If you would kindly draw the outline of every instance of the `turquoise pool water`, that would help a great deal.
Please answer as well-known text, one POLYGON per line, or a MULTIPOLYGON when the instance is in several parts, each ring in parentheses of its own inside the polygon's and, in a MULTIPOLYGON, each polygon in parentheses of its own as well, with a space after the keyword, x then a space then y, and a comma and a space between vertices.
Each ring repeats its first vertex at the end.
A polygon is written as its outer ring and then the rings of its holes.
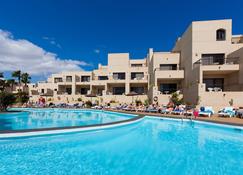
POLYGON ((58 109, 33 109, 23 108, 25 109, 18 108, 14 108, 16 109, 11 109, 12 111, 17 110, 21 110, 25 112, 21 112, 0 114, 0 131, 9 130, 37 129, 44 128, 70 127, 71 126, 85 126, 89 125, 102 124, 130 119, 134 117, 133 115, 130 115, 105 111, 85 110, 80 110, 58 109))
POLYGON ((40 175, 53 174, 69 174, 73 175, 82 174, 86 175, 93 174, 116 175, 120 174, 125 175, 179 175, 203 175, 207 174, 218 175, 240 175, 243 171, 243 134, 242 130, 192 122, 185 122, 170 120, 163 120, 155 118, 145 118, 138 123, 116 128, 84 132, 68 134, 25 138, 0 140, 0 174, 8 175, 21 174, 36 174, 40 175))

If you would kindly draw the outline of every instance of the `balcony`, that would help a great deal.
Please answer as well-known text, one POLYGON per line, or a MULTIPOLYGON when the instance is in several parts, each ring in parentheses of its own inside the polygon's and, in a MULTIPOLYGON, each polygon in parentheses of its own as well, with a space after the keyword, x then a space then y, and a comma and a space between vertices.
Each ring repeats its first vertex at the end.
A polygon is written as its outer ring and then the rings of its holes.
POLYGON ((184 79, 184 70, 180 69, 172 70, 165 70, 160 68, 156 68, 155 71, 155 79, 184 79))
POLYGON ((130 66, 130 71, 133 72, 147 72, 148 71, 148 67, 143 65, 141 66, 130 66))
POLYGON ((54 78, 54 83, 58 83, 63 82, 63 79, 61 78, 54 78))
POLYGON ((236 71, 239 71, 239 59, 238 57, 230 58, 223 58, 225 57, 220 58, 210 57, 205 57, 207 58, 202 58, 194 64, 199 64, 201 65, 201 69, 204 73, 205 74, 216 74, 214 73, 221 74, 229 74, 236 71))
POLYGON ((126 74, 124 73, 113 73, 113 75, 111 76, 109 76, 109 81, 108 79, 107 83, 125 83, 126 79, 126 74))
POLYGON ((148 77, 146 76, 142 77, 135 77, 131 78, 130 82, 133 83, 140 83, 138 82, 143 83, 145 82, 145 84, 148 80, 148 77))
POLYGON ((146 83, 148 79, 147 75, 143 75, 145 74, 142 72, 133 72, 132 71, 131 76, 130 82, 133 83, 146 83))
POLYGON ((92 80, 90 83, 91 85, 96 86, 105 86, 107 82, 107 80, 92 80))

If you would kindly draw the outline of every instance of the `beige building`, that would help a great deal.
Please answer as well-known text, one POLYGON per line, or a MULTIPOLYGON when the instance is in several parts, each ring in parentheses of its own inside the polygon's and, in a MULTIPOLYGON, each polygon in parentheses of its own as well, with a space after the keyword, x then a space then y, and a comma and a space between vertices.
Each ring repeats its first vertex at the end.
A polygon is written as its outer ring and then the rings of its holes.
POLYGON ((187 104, 191 104, 212 106, 217 109, 226 106, 232 105, 237 106, 243 106, 243 35, 232 35, 232 20, 214 20, 212 21, 202 21, 192 22, 185 32, 176 42, 174 47, 171 52, 155 52, 150 48, 146 57, 142 59, 130 59, 129 54, 127 53, 108 54, 108 66, 99 65, 97 70, 89 72, 65 72, 58 74, 53 74, 47 81, 29 85, 31 100, 36 101, 40 95, 47 96, 49 100, 56 102, 74 102, 82 99, 83 101, 95 99, 101 103, 115 102, 124 103, 130 103, 139 100, 143 102, 148 99, 152 102, 158 101, 159 104, 168 104, 172 92, 178 92, 187 104))

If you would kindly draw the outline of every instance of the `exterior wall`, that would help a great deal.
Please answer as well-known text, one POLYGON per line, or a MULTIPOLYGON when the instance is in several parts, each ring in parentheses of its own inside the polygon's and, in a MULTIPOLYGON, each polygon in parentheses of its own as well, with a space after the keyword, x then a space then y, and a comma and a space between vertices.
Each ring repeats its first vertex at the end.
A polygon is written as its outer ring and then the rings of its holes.
MULTIPOLYGON (((155 52, 150 48, 145 59, 130 59, 129 53, 114 53, 108 54, 108 66, 103 66, 99 64, 98 69, 88 72, 65 72, 58 74, 54 74, 44 83, 38 83, 37 86, 31 86, 29 90, 35 90, 40 93, 44 88, 44 93, 48 93, 48 89, 52 90, 54 94, 52 100, 58 102, 76 102, 80 97, 83 101, 96 99, 101 103, 106 103, 113 101, 124 103, 130 103, 135 101, 135 99, 143 101, 149 99, 151 103, 155 103, 154 97, 158 97, 158 103, 166 105, 170 101, 171 94, 164 94, 159 91, 159 83, 176 83, 178 91, 186 103, 198 105, 209 105, 218 108, 230 105, 229 101, 233 98, 235 106, 243 106, 243 90, 243 44, 242 35, 232 35, 232 20, 215 20, 211 21, 200 21, 192 22, 181 37, 177 40, 174 47, 171 52, 155 52), (221 65, 202 65, 200 62, 203 54, 219 54, 224 53, 227 61, 235 57, 238 62, 226 62, 221 65), (223 92, 206 92, 206 86, 203 82, 203 78, 224 78, 224 85, 225 87, 223 92), (145 94, 133 96, 127 96, 130 92, 131 87, 145 87, 145 94), (101 96, 91 98, 79 94, 81 86, 89 88, 88 94, 96 94, 102 90, 101 96), (226 32, 226 39, 223 41, 216 41, 216 31, 223 28, 226 32), (121 87, 125 87, 125 93, 121 95, 112 95, 113 87, 121 87), (164 70, 160 69, 160 64, 176 64, 176 70, 164 70), (144 78, 140 79, 131 79, 131 73, 135 73, 144 72, 144 78), (125 73, 125 80, 118 80, 113 78, 113 73, 125 73), (90 76, 90 82, 80 82, 80 76, 90 76), (71 87, 73 93, 69 95, 64 93, 66 87, 71 87), (63 78, 62 82, 55 83, 54 79, 58 77, 63 78), (69 82, 65 81, 66 76, 71 76, 73 81, 69 82), (108 80, 99 80, 98 76, 107 76, 108 80), (59 90, 64 94, 58 94, 59 90), (135 63, 140 66, 134 66, 135 63)), ((35 94, 32 99, 36 98, 35 94)))
MULTIPOLYGON (((183 81, 184 86, 183 90, 184 100, 187 102, 193 104, 206 105, 219 106, 229 106, 228 99, 219 101, 214 98, 210 98, 209 92, 206 92, 205 84, 203 84, 203 78, 224 78, 225 90, 228 93, 234 92, 236 94, 241 95, 242 88, 241 87, 241 83, 239 77, 242 70, 241 64, 229 65, 211 65, 207 66, 199 64, 194 64, 202 58, 202 54, 217 54, 221 53, 225 54, 226 59, 228 57, 234 58, 236 54, 238 57, 240 54, 235 52, 243 47, 242 43, 239 42, 241 38, 236 42, 232 45, 232 20, 215 20, 211 21, 202 21, 192 22, 192 23, 187 30, 183 35, 177 42, 173 50, 181 53, 181 64, 185 71, 185 77, 183 81), (226 39, 223 41, 216 41, 216 31, 219 29, 225 29, 226 33, 226 39), (232 52, 235 53, 233 56, 232 52)), ((221 98, 220 93, 211 92, 212 97, 217 97, 221 98)), ((243 106, 243 104, 235 103, 235 105, 239 106, 243 106)), ((237 95, 233 95, 233 97, 237 97, 237 95)), ((227 94, 223 97, 226 98, 227 94)))
POLYGON ((196 84, 198 83, 199 77, 199 73, 196 71, 194 71, 193 62, 192 64, 193 36, 192 34, 193 30, 193 25, 191 24, 184 33, 181 38, 178 39, 173 50, 175 52, 181 53, 180 54, 180 59, 181 67, 184 71, 184 79, 182 82, 183 93, 184 99, 187 103, 191 104, 195 104, 197 100, 198 96, 197 92, 197 88, 196 84))

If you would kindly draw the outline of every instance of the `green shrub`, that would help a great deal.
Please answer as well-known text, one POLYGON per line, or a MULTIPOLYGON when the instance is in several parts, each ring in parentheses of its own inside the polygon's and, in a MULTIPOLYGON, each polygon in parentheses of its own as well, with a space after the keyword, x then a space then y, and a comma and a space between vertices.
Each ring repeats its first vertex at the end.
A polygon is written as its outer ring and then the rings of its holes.
POLYGON ((144 105, 147 106, 149 105, 149 99, 147 99, 144 101, 144 105))
POLYGON ((183 102, 183 98, 180 98, 178 93, 174 92, 176 93, 172 93, 172 95, 170 99, 171 102, 175 105, 181 105, 183 102))
POLYGON ((78 98, 77 101, 81 102, 82 100, 82 98, 78 98))
POLYGON ((114 100, 110 100, 110 103, 116 103, 116 101, 114 100))
POLYGON ((17 98, 13 95, 15 94, 4 92, 0 92, 0 111, 6 111, 7 107, 13 104, 14 104, 14 103, 16 99, 17 98))
POLYGON ((92 106, 92 102, 88 100, 88 101, 85 102, 85 104, 87 108, 91 108, 92 106))
POLYGON ((232 106, 234 105, 234 100, 232 99, 229 101, 229 105, 232 106))
POLYGON ((28 102, 29 100, 29 98, 28 93, 20 91, 16 94, 16 103, 20 103, 23 104, 28 102))
POLYGON ((142 101, 138 99, 136 101, 135 99, 136 106, 142 105, 142 101))

